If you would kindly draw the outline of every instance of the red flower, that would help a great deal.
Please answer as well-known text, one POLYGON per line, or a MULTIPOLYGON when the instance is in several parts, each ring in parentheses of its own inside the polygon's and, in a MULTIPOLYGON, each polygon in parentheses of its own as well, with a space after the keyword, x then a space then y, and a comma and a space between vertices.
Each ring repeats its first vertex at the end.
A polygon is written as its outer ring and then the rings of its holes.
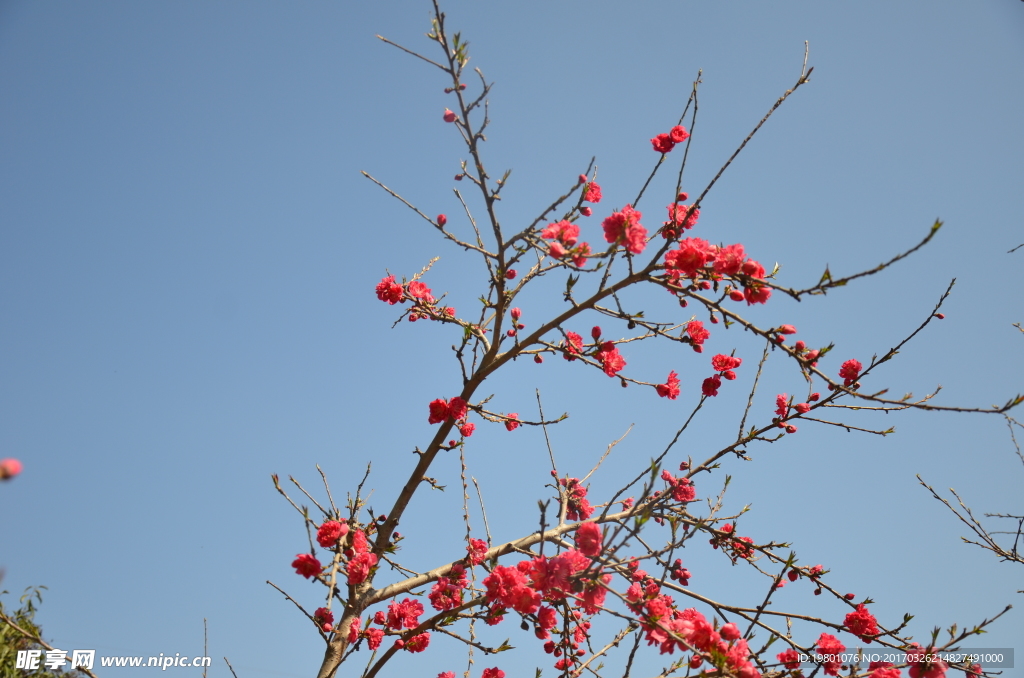
POLYGON ((733 369, 740 366, 743 360, 732 356, 728 356, 721 354, 713 356, 711 363, 714 369, 720 372, 733 369))
POLYGON ((799 654, 794 649, 790 648, 783 652, 778 654, 777 658, 779 662, 784 664, 785 668, 790 669, 798 669, 800 665, 799 654))
POLYGON ((505 678, 505 672, 496 667, 483 670, 482 678, 505 678))
POLYGON ((479 539, 471 539, 470 543, 467 547, 468 556, 472 565, 478 565, 484 562, 488 548, 486 541, 479 539))
POLYGON ((520 426, 517 413, 509 413, 505 422, 505 426, 508 431, 513 431, 520 426))
POLYGON ((693 320, 688 323, 686 330, 691 339, 691 343, 695 345, 702 345, 710 336, 710 331, 705 329, 702 322, 698 320, 693 320))
POLYGON ((623 244, 628 251, 634 254, 640 254, 646 246, 647 230, 638 222, 643 214, 632 209, 631 205, 627 205, 619 212, 615 212, 602 222, 606 243, 623 244))
POLYGON ((870 662, 869 664, 870 678, 900 678, 900 670, 894 667, 893 663, 887 662, 870 662))
POLYGON ((702 384, 702 392, 704 396, 713 397, 718 395, 718 390, 721 386, 721 378, 717 375, 705 379, 702 384))
POLYGON ((334 616, 332 612, 324 607, 320 607, 315 610, 313 618, 316 623, 325 631, 329 631, 333 628, 334 616))
POLYGON ((430 640, 430 632, 425 632, 412 637, 407 640, 404 649, 409 652, 416 653, 424 651, 428 647, 430 640))
POLYGON ((584 197, 585 201, 593 203, 599 203, 602 197, 601 187, 595 182, 591 182, 586 187, 584 197))
POLYGON ((871 637, 877 635, 879 631, 876 618, 871 613, 863 604, 859 604, 855 611, 847 614, 844 620, 844 625, 851 633, 867 643, 871 643, 871 637))
POLYGON ((668 238, 675 238, 680 234, 677 230, 688 230, 694 227, 698 220, 700 214, 700 210, 696 208, 691 209, 691 205, 676 203, 667 206, 668 216, 667 228, 663 231, 663 237, 668 238))
POLYGON ((296 558, 292 563, 292 567, 296 569, 296 573, 308 579, 317 575, 323 570, 322 564, 318 561, 316 557, 308 553, 306 554, 297 554, 296 558))
POLYGON ((394 601, 389 605, 386 622, 387 627, 396 630, 403 628, 411 629, 416 628, 419 624, 419 616, 423 614, 424 610, 423 605, 418 601, 410 598, 406 598, 399 603, 394 601))
POLYGON ((597 357, 602 364, 603 370, 609 377, 613 377, 626 366, 626 362, 619 352, 614 343, 609 341, 602 344, 597 353, 597 357))
POLYGON ((335 546, 340 538, 346 535, 349 531, 349 527, 347 523, 341 523, 337 521, 330 520, 324 522, 317 531, 317 542, 324 548, 331 548, 335 546))
POLYGON ((714 258, 714 251, 712 246, 705 240, 698 238, 689 238, 680 241, 678 249, 667 252, 665 256, 665 266, 670 275, 675 276, 696 277, 698 271, 714 258))
POLYGON ((583 343, 582 337, 580 335, 573 332, 566 332, 566 340, 563 347, 564 352, 563 357, 567 360, 574 361, 581 352, 583 343))
POLYGON ((569 247, 573 246, 577 241, 579 234, 579 226, 569 221, 562 221, 551 223, 540 232, 543 239, 556 240, 569 247))
POLYGON ((579 244, 579 246, 575 248, 572 258, 572 264, 578 268, 583 268, 586 264, 587 258, 591 255, 591 250, 589 244, 585 242, 579 244))
POLYGON ((672 400, 676 399, 680 393, 678 374, 674 371, 671 371, 668 376, 665 384, 660 384, 656 386, 656 391, 660 397, 666 397, 672 400))
POLYGON ((651 142, 654 150, 661 153, 668 153, 674 148, 675 144, 670 135, 663 133, 651 139, 651 142))
POLYGON ((19 460, 12 458, 7 458, 0 461, 0 480, 7 480, 16 476, 22 472, 22 464, 19 460))
POLYGON ((690 136, 685 127, 676 125, 669 132, 670 139, 675 143, 680 143, 686 140, 690 136))
POLYGON ((459 428, 460 434, 464 437, 470 437, 475 430, 475 424, 471 423, 464 423, 459 428))
POLYGON ((431 290, 423 283, 419 281, 414 281, 409 283, 408 288, 409 293, 412 297, 425 299, 431 296, 431 290))
POLYGON ((381 644, 384 636, 384 629, 368 628, 363 632, 368 641, 368 645, 371 650, 378 650, 381 644))
POLYGON ((763 279, 765 275, 765 268, 755 260, 749 259, 743 264, 742 271, 743 273, 753 278, 763 279))
POLYGON ((765 304, 771 296, 772 292, 772 288, 766 285, 754 284, 744 288, 743 294, 749 306, 757 303, 765 304))
POLYGON ((715 271, 722 274, 733 275, 739 273, 743 265, 745 256, 743 244, 734 244, 724 247, 718 248, 714 268, 715 271))
POLYGON ((589 522, 583 524, 577 529, 575 537, 576 545, 580 552, 587 556, 594 557, 598 556, 602 549, 603 543, 603 535, 600 527, 597 523, 589 522))
POLYGON ((350 644, 356 642, 360 635, 360 631, 361 621, 359 617, 354 617, 350 623, 347 639, 350 644))
POLYGON ((818 654, 826 656, 826 661, 822 664, 826 674, 832 676, 837 676, 840 668, 842 665, 841 654, 847 649, 836 637, 826 633, 822 633, 817 642, 815 647, 818 654))
POLYGON ((854 359, 851 359, 844 362, 841 367, 839 374, 840 377, 844 378, 844 385, 849 386, 857 381, 858 378, 863 367, 861 362, 854 359))
POLYGON ((377 555, 367 552, 358 554, 350 560, 347 567, 348 581, 349 585, 357 585, 363 583, 368 577, 371 569, 377 564, 378 560, 377 555))
POLYGON ((429 403, 429 409, 428 424, 438 424, 443 422, 449 418, 449 404, 443 399, 436 399, 429 403))
POLYGON ((465 419, 468 413, 468 407, 466 402, 460 397, 455 396, 448 403, 448 416, 457 421, 465 419))
POLYGON ((396 283, 394 276, 392 275, 381 280, 376 287, 376 293, 379 300, 384 301, 392 305, 399 303, 402 299, 403 295, 403 289, 401 285, 396 283))
POLYGON ((908 666, 910 678, 943 678, 948 667, 946 663, 938 659, 934 659, 936 651, 934 647, 923 648, 917 643, 912 643, 906 650, 906 659, 908 666))
POLYGON ((788 413, 788 394, 782 393, 777 395, 776 400, 777 408, 775 412, 779 417, 785 417, 788 413))

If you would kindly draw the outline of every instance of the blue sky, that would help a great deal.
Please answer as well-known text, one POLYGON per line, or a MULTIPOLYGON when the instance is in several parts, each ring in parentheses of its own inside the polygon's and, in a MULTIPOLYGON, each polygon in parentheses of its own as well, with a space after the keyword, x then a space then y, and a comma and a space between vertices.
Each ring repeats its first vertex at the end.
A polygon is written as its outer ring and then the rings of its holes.
MULTIPOLYGON (((48 585, 40 621, 58 648, 95 648, 101 654, 201 653, 203 618, 208 618, 214 676, 228 675, 219 658, 227 654, 241 676, 309 676, 319 665, 322 641, 266 580, 272 580, 312 609, 320 593, 288 567, 307 542, 299 518, 272 489, 269 474, 293 475, 315 488, 319 463, 341 496, 373 461, 374 508, 384 511, 416 447, 427 442, 426 403, 458 388, 450 331, 436 325, 391 326, 396 310, 375 300, 372 289, 386 269, 409 276, 440 255, 428 283, 464 309, 483 291, 480 264, 442 242, 408 211, 358 174, 365 169, 430 213, 459 214, 451 180, 465 154, 440 114, 449 103, 440 72, 376 40, 376 34, 428 51, 429 3, 1 3, 0 14, 0 456, 22 459, 24 474, 0 487, 3 588, 48 585)), ((838 343, 831 363, 883 353, 916 327, 955 276, 946 314, 876 375, 873 386, 921 395, 941 383, 941 404, 987 406, 1024 391, 1020 287, 1024 238, 1019 201, 1024 180, 1024 3, 993 2, 730 3, 445 3, 450 25, 471 41, 472 63, 494 82, 486 156, 492 174, 514 168, 500 216, 513 229, 530 222, 596 156, 605 197, 591 223, 632 199, 656 158, 647 139, 675 124, 698 69, 703 69, 699 115, 684 188, 697 193, 779 95, 797 79, 807 39, 814 75, 757 136, 704 202, 698 236, 743 245, 762 263, 780 262, 783 284, 812 285, 827 263, 835 274, 868 268, 918 242, 937 216, 947 224, 929 247, 885 273, 799 305, 781 298, 750 313, 758 323, 795 323, 809 344, 838 343)), ((873 597, 880 619, 915 613, 914 630, 976 622, 1019 600, 1023 570, 961 543, 955 518, 916 484, 915 472, 939 488, 954 486, 978 512, 1020 512, 1021 465, 1000 417, 909 413, 858 420, 898 430, 885 439, 808 426, 745 463, 731 461, 731 506, 754 505, 742 525, 756 538, 792 541, 804 564, 826 563, 837 587, 873 597)), ((562 470, 582 476, 611 439, 636 426, 592 484, 596 497, 661 449, 694 402, 707 365, 693 354, 623 351, 635 369, 680 371, 685 396, 673 404, 565 364, 517 365, 490 388, 503 411, 533 412, 537 386, 549 411, 574 415, 553 434, 562 470)), ((469 446, 470 464, 485 491, 492 533, 504 541, 534 528, 536 499, 546 498, 546 452, 538 431, 481 430, 469 446)), ((452 557, 461 534, 456 462, 449 456, 435 470, 450 492, 422 497, 403 526, 408 561, 423 565, 452 557)), ((752 370, 710 406, 684 448, 696 458, 731 436, 752 370)), ((739 603, 760 600, 737 571, 695 552, 694 585, 739 603)), ((1024 626, 1018 605, 977 646, 1014 647, 1024 626)), ((799 389, 796 375, 779 368, 756 407, 769 417, 774 393, 799 389)), ((844 614, 803 590, 786 590, 785 605, 825 615, 844 614)), ((643 209, 656 224, 674 183, 664 173, 643 209)), ((463 665, 428 651, 415 669, 427 676, 463 665)), ((719 349, 756 360, 760 346, 723 334, 719 349)), ((528 654, 505 665, 529 670, 545 661, 528 654)), ((557 284, 536 308, 558 304, 557 284)))

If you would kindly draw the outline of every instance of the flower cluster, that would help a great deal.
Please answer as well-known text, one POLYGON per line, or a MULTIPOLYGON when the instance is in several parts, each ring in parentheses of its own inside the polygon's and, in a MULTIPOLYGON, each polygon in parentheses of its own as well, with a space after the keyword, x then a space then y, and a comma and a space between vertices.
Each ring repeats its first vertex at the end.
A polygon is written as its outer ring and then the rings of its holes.
POLYGON ((639 222, 642 214, 627 204, 621 211, 615 212, 602 222, 606 242, 613 244, 622 244, 627 251, 633 254, 641 254, 646 246, 647 231, 639 222))
POLYGON ((873 614, 862 604, 857 606, 855 611, 847 614, 844 620, 844 625, 851 633, 867 643, 871 643, 872 638, 879 633, 879 629, 877 625, 877 621, 873 614))
POLYGON ((642 571, 631 567, 633 583, 627 592, 630 608, 638 617, 648 645, 657 645, 661 654, 671 654, 678 650, 693 649, 693 654, 688 666, 696 670, 706 661, 742 678, 756 678, 760 675, 751 659, 750 649, 734 624, 727 624, 717 629, 695 608, 679 609, 671 595, 662 594, 660 585, 642 571))
MULTIPOLYGON (((547 248, 550 256, 556 259, 568 260, 575 266, 579 268, 584 266, 591 252, 588 242, 578 243, 579 233, 579 227, 574 223, 565 220, 549 224, 541 232, 541 238, 552 241, 547 248)), ((598 187, 595 197, 600 198, 600 188, 598 187)))
POLYGON ((685 141, 690 135, 683 126, 677 125, 672 128, 669 132, 656 135, 651 141, 654 150, 663 154, 671 151, 677 143, 685 141))
POLYGON ((567 519, 575 521, 587 520, 593 513, 594 511, 587 498, 587 489, 580 482, 578 478, 564 478, 559 480, 559 484, 564 488, 562 493, 566 498, 566 515, 567 519))
POLYGON ((691 229, 695 226, 701 211, 695 206, 681 204, 688 199, 687 193, 680 193, 676 202, 667 206, 668 220, 664 222, 661 231, 663 239, 676 240, 683 231, 691 229))

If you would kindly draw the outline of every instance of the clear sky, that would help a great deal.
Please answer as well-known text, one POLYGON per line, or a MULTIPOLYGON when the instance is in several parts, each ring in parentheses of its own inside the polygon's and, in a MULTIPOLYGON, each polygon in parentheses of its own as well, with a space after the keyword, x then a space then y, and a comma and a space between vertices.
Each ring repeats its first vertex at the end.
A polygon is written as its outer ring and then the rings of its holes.
MULTIPOLYGON (((40 618, 48 637, 61 649, 92 648, 105 655, 200 654, 206 617, 214 677, 226 676, 225 654, 241 676, 312 676, 323 654, 319 635, 265 579, 314 608, 321 593, 288 567, 307 542, 300 518, 273 490, 269 474, 293 475, 315 489, 319 463, 341 496, 373 461, 374 507, 385 511, 416 447, 427 442, 426 403, 459 387, 450 330, 426 324, 391 326, 397 311, 375 300, 372 288, 386 270, 409 276, 440 255, 428 283, 464 309, 483 291, 480 268, 358 173, 366 169, 431 214, 447 212, 455 228, 467 228, 450 189, 464 151, 441 115, 449 100, 441 73, 374 38, 376 34, 428 51, 429 2, 402 0, 388 3, 137 2, 0 2, 0 456, 22 459, 23 475, 0 486, 0 561, 6 590, 48 585, 40 618)), ((797 80, 807 39, 814 73, 753 141, 703 203, 699 237, 742 244, 762 263, 780 262, 782 284, 813 285, 827 263, 836 274, 872 266, 919 241, 937 216, 947 224, 929 247, 883 274, 800 304, 779 298, 751 316, 767 325, 792 322, 811 345, 838 343, 828 368, 888 350, 921 322, 953 277, 958 280, 942 323, 934 323, 873 378, 871 387, 921 395, 941 383, 941 405, 990 406, 1024 390, 1021 279, 1024 257, 1020 200, 1024 191, 1024 4, 1017 0, 884 2, 445 2, 450 24, 471 41, 472 63, 495 82, 486 152, 492 174, 514 168, 500 214, 511 229, 526 225, 596 156, 605 197, 588 226, 633 197, 656 158, 647 139, 675 124, 698 69, 703 69, 699 115, 684 189, 697 193, 780 94, 797 80)), ((877 615, 891 622, 914 612, 913 630, 971 624, 1017 603, 977 646, 1024 648, 1024 570, 960 542, 961 526, 913 478, 918 472, 939 489, 954 486, 977 512, 1021 512, 1022 467, 1001 417, 910 413, 857 420, 898 430, 886 438, 809 425, 746 462, 729 461, 731 506, 754 505, 742 526, 757 540, 791 540, 803 563, 830 566, 835 586, 874 598, 877 615)), ((517 365, 490 389, 503 411, 535 412, 535 386, 550 410, 574 415, 553 434, 561 469, 578 476, 633 422, 634 430, 592 482, 596 497, 660 450, 696 401, 707 366, 697 356, 623 351, 633 367, 681 374, 684 396, 673 403, 566 364, 517 365)), ((486 497, 492 533, 502 541, 534 529, 536 500, 549 496, 545 448, 538 430, 481 430, 467 450, 486 497)), ((435 470, 449 492, 419 499, 403 525, 408 561, 421 566, 459 555, 458 466, 449 456, 435 470)), ((700 459, 733 435, 752 369, 707 408, 684 448, 700 459)), ((694 586, 739 604, 760 600, 722 560, 693 553, 694 586)), ((838 617, 844 613, 796 585, 781 598, 788 607, 838 617)), ((799 390, 798 376, 779 369, 754 409, 769 418, 775 392, 799 390)), ((428 652, 416 661, 421 676, 464 666, 441 651, 428 652)), ((667 175, 643 210, 657 223, 672 190, 667 175)), ((757 361, 758 345, 723 335, 720 349, 757 361)), ((530 655, 503 664, 524 671, 549 664, 530 655)), ((503 634, 534 652, 535 642, 509 623, 503 634)))

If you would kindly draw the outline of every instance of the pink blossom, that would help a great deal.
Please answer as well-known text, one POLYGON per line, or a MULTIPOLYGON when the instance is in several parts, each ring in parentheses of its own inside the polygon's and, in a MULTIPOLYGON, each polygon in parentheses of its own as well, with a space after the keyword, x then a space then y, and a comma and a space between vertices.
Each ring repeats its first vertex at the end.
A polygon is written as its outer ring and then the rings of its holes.
POLYGON ((296 569, 296 573, 308 579, 318 575, 322 572, 323 566, 315 556, 307 553, 303 554, 297 554, 296 558, 292 563, 292 567, 296 569))
POLYGON ((496 667, 484 669, 483 673, 481 678, 505 678, 505 672, 496 667))
POLYGON ((763 279, 765 276, 765 270, 763 266, 756 261, 749 258, 742 266, 742 272, 746 275, 758 279, 763 279))
POLYGON ((666 397, 672 400, 676 399, 680 393, 678 374, 674 371, 670 371, 665 384, 660 384, 656 386, 656 391, 660 397, 666 397))
POLYGON ((392 305, 399 303, 403 297, 403 287, 395 281, 394 275, 390 275, 380 281, 376 287, 376 293, 379 300, 384 301, 392 305))
POLYGON ((576 545, 580 552, 587 556, 594 557, 598 556, 602 549, 603 535, 600 527, 597 523, 590 522, 581 524, 577 530, 575 536, 576 545))
POLYGON ((936 650, 933 646, 926 649, 921 647, 918 643, 912 643, 906 650, 906 660, 908 664, 908 672, 911 678, 944 678, 948 665, 939 659, 929 660, 934 658, 936 650))
POLYGON ((471 564, 475 565, 479 565, 484 562, 488 549, 487 542, 481 539, 471 539, 467 549, 468 554, 471 564))
POLYGON ((585 201, 593 203, 599 203, 602 198, 602 191, 600 186, 596 182, 592 182, 586 186, 584 197, 585 201))
POLYGON ((578 245, 572 254, 572 263, 575 267, 580 268, 585 267, 587 259, 591 254, 591 250, 589 244, 585 242, 578 245))
POLYGON ((841 655, 847 648, 834 636, 827 633, 822 633, 815 645, 816 652, 821 655, 825 655, 827 659, 823 664, 824 672, 828 675, 833 676, 837 676, 840 668, 842 666, 841 655))
POLYGON ((685 127, 676 125, 669 132, 670 139, 675 143, 680 143, 684 141, 689 137, 689 133, 686 131, 685 127))
POLYGON ((368 578, 370 571, 378 562, 378 558, 374 553, 364 552, 356 555, 351 559, 347 567, 348 581, 349 585, 357 585, 363 583, 368 578))
POLYGON ((718 390, 721 386, 721 378, 717 375, 705 379, 702 384, 702 392, 704 396, 713 397, 718 395, 718 390))
POLYGON ((460 433, 462 436, 467 438, 471 436, 475 430, 475 424, 469 422, 462 424, 459 428, 460 433))
POLYGON ((871 638, 879 633, 876 617, 862 604, 859 604, 855 611, 847 614, 844 620, 844 625, 851 633, 867 643, 871 643, 871 638))
POLYGON ((589 217, 593 214, 593 210, 588 206, 580 207, 580 214, 585 217, 589 217))
POLYGON ((710 336, 710 331, 704 328, 703 323, 698 320, 691 320, 687 326, 687 332, 691 338, 691 342, 695 345, 702 345, 710 336))
POLYGON ((422 652, 428 647, 430 640, 430 632, 424 632, 414 636, 406 641, 404 649, 409 652, 414 653, 422 652))
POLYGON ((721 354, 717 354, 712 359, 711 363, 714 369, 721 372, 721 371, 730 370, 738 367, 742 364, 742 359, 732 356, 728 356, 721 354))
POLYGON ((755 284, 744 287, 743 295, 746 300, 748 305, 752 305, 756 303, 765 304, 771 296, 772 292, 772 288, 766 285, 760 284, 755 284))
POLYGON ((859 377, 861 371, 863 367, 861 362, 851 358, 843 363, 839 372, 839 376, 844 378, 844 385, 849 386, 855 383, 859 377))
POLYGON ((316 609, 313 616, 314 622, 324 630, 328 632, 333 628, 334 616, 332 612, 324 607, 321 607, 316 609))
POLYGON ((777 395, 776 402, 777 407, 775 413, 780 417, 785 417, 788 413, 788 396, 785 392, 777 395))
POLYGON ((602 364, 603 370, 609 377, 613 377, 626 366, 626 362, 619 352, 614 343, 609 341, 603 343, 597 353, 597 358, 602 364))
POLYGON ((794 405, 795 409, 799 414, 803 414, 811 410, 811 406, 807 403, 801 403, 794 405))
POLYGON ((734 244, 724 247, 719 247, 716 256, 714 267, 715 271, 724 275, 733 275, 739 273, 743 265, 745 256, 743 244, 734 244))
POLYGON ((551 223, 541 231, 541 238, 549 240, 556 240, 566 246, 570 247, 576 244, 579 234, 579 226, 569 221, 562 220, 562 221, 551 223))
POLYGON ((504 423, 507 430, 511 432, 518 428, 520 424, 517 413, 510 413, 506 415, 506 419, 504 423))
POLYGON ((330 520, 324 522, 317 531, 317 540, 321 547, 326 548, 332 548, 337 544, 339 539, 348 533, 349 527, 347 523, 341 523, 337 521, 330 520))
POLYGON ((347 641, 351 644, 356 642, 360 635, 360 631, 361 621, 359 617, 354 617, 350 623, 347 637, 347 641))
POLYGON ((425 299, 431 295, 431 290, 423 283, 419 281, 414 281, 409 283, 408 288, 409 293, 412 297, 425 299))
POLYGON ((667 252, 665 256, 665 266, 670 275, 690 277, 696 277, 698 271, 714 258, 713 248, 707 241, 699 238, 688 238, 680 241, 678 249, 667 252))
POLYGON ((606 242, 616 244, 623 244, 630 253, 639 254, 646 248, 646 242, 647 230, 639 223, 642 213, 634 210, 628 204, 619 212, 615 212, 602 222, 606 242))
POLYGON ((662 133, 651 139, 651 142, 654 150, 663 154, 671 151, 674 147, 675 143, 669 134, 662 133))
POLYGON ((581 352, 582 351, 583 339, 579 334, 572 332, 566 332, 566 339, 563 343, 563 357, 567 360, 574 361, 581 352))
POLYGON ((363 633, 367 639, 369 648, 372 650, 378 650, 381 644, 384 636, 384 629, 368 628, 363 633))
POLYGON ((406 598, 401 602, 392 602, 389 606, 387 616, 386 624, 389 628, 397 630, 403 628, 411 629, 416 628, 419 624, 419 616, 423 614, 424 610, 423 605, 417 600, 406 598))
POLYGON ((663 237, 673 239, 679 235, 681 231, 689 230, 695 226, 700 216, 700 209, 684 204, 674 203, 667 206, 668 214, 668 220, 665 224, 666 228, 663 231, 663 237))
POLYGON ((800 665, 800 655, 792 648, 790 648, 785 651, 777 655, 778 661, 784 665, 788 669, 798 669, 800 665))
POLYGON ((428 424, 438 424, 447 420, 449 416, 449 407, 447 402, 443 399, 436 399, 429 403, 429 407, 428 424))
POLYGON ((869 678, 900 678, 900 670, 894 666, 891 662, 869 662, 869 678))
POLYGON ((23 468, 22 464, 19 460, 12 458, 7 458, 0 461, 0 480, 8 480, 20 474, 23 468))
POLYGON ((452 398, 448 403, 448 416, 457 421, 465 419, 468 413, 468 406, 465 400, 457 396, 452 398))

